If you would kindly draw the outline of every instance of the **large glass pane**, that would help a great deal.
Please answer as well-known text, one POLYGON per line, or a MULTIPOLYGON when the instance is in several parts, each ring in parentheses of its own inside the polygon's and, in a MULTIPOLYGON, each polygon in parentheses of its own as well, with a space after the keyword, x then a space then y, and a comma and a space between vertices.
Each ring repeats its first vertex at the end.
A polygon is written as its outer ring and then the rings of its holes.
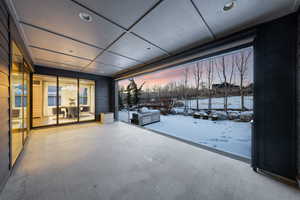
POLYGON ((193 62, 188 63, 175 67, 139 76, 124 80, 118 81, 119 97, 119 119, 126 122, 144 126, 146 128, 185 140, 249 159, 251 158, 251 122, 254 116, 253 109, 253 48, 245 48, 229 53, 193 62))
POLYGON ((35 74, 33 75, 32 92, 32 120, 33 127, 37 127, 41 126, 52 125, 57 124, 57 105, 56 107, 57 101, 57 77, 53 76, 39 75, 35 74))
POLYGON ((59 112, 59 124, 76 122, 78 121, 78 112, 79 114, 78 105, 78 80, 76 79, 61 77, 59 77, 59 97, 60 95, 58 114, 59 112))
POLYGON ((80 114, 80 121, 84 121, 93 120, 95 119, 95 81, 79 79, 79 94, 80 114))
POLYGON ((12 165, 14 164, 23 147, 23 91, 23 71, 22 73, 23 65, 23 59, 22 55, 20 51, 14 43, 13 42, 12 48, 12 52, 13 58, 12 57, 11 79, 11 119, 12 117, 11 145, 12 165))
MULTIPOLYGON (((24 141, 26 140, 29 132, 29 126, 30 128, 29 121, 30 117, 29 116, 30 109, 29 108, 29 93, 30 79, 30 75, 29 71, 26 70, 29 68, 24 68, 24 83, 23 100, 23 107, 24 123, 23 127, 24 133, 24 141)), ((26 64, 23 66, 27 66, 26 64)))

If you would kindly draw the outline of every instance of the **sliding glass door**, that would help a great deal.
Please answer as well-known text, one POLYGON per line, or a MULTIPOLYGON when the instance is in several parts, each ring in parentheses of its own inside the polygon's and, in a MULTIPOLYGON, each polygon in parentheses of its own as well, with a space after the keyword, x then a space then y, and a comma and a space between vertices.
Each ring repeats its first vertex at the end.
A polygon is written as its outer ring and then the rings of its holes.
MULTIPOLYGON (((24 118, 23 126, 24 138, 24 142, 27 138, 29 133, 29 128, 30 120, 29 122, 30 116, 30 106, 29 102, 31 101, 28 101, 29 97, 30 76, 30 72, 25 68, 24 70, 23 77, 24 88, 23 93, 23 120, 24 118)), ((24 66, 27 66, 26 62, 25 64, 24 62, 24 66)))
POLYGON ((12 161, 12 165, 14 164, 23 147, 23 108, 22 110, 23 104, 23 81, 22 62, 22 58, 16 53, 19 53, 14 45, 14 53, 12 66, 11 73, 11 115, 12 121, 11 142, 11 149, 12 161))
POLYGON ((29 67, 24 61, 23 56, 21 52, 14 42, 12 44, 12 63, 10 73, 10 86, 11 84, 10 90, 11 96, 10 100, 11 114, 11 161, 12 159, 11 165, 13 165, 17 159, 23 147, 29 133, 29 111, 30 113, 29 104, 29 92, 30 74, 29 67))
POLYGON ((57 99, 60 104, 60 97, 58 100, 57 97, 57 77, 53 76, 39 75, 33 75, 32 88, 32 126, 35 127, 50 125, 54 125, 57 124, 57 99))
POLYGON ((32 127, 38 127, 52 125, 74 123, 81 121, 90 121, 95 120, 95 81, 91 80, 44 75, 35 74, 33 75, 32 90, 32 99, 33 97, 32 106, 32 127))
POLYGON ((80 105, 79 119, 80 121, 84 121, 95 120, 95 81, 80 79, 79 82, 79 107, 80 105))
POLYGON ((79 112, 78 105, 78 80, 76 79, 71 78, 59 77, 59 93, 61 101, 59 105, 58 113, 59 119, 58 117, 59 124, 62 124, 76 122, 78 121, 78 116, 79 112))

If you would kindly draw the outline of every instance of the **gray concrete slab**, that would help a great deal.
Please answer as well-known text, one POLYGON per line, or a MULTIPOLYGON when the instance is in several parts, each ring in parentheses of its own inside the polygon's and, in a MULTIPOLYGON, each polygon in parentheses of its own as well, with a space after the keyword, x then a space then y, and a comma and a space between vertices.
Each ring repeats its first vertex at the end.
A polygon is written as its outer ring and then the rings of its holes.
POLYGON ((106 200, 138 199, 136 200, 159 199, 165 200, 172 199, 187 200, 191 199, 216 200, 239 200, 243 199, 276 200, 300 200, 300 191, 292 186, 287 185, 265 176, 253 172, 249 164, 226 157, 143 129, 120 122, 108 125, 101 125, 95 123, 36 130, 32 133, 23 155, 19 161, 1 196, 1 200, 106 200))

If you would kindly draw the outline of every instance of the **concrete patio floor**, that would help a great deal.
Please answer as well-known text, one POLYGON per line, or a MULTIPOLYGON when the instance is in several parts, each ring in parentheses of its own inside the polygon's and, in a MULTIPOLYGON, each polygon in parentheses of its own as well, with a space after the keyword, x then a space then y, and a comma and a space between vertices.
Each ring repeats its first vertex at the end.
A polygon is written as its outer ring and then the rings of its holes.
POLYGON ((135 200, 160 199, 164 200, 171 199, 187 200, 191 199, 216 200, 238 200, 245 199, 274 200, 278 199, 299 200, 300 196, 300 191, 294 187, 284 184, 273 179, 253 172, 249 164, 226 157, 158 134, 154 134, 150 131, 120 122, 108 125, 102 125, 94 123, 34 130, 23 154, 1 195, 1 200, 102 200, 110 199, 114 200, 135 200))

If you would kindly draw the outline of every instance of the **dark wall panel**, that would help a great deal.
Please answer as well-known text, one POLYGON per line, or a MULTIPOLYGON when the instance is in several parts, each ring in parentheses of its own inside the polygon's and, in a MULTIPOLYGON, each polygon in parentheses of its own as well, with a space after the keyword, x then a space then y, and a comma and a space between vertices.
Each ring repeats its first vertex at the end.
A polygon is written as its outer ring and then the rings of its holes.
POLYGON ((35 73, 40 74, 48 75, 52 75, 56 76, 56 75, 75 78, 79 78, 86 79, 95 80, 96 84, 95 93, 95 99, 96 119, 99 120, 99 114, 102 112, 112 112, 113 110, 113 101, 111 100, 112 96, 112 85, 113 79, 109 77, 99 76, 91 74, 76 72, 51 68, 40 66, 35 66, 35 73))
POLYGON ((297 23, 295 14, 290 15, 262 25, 258 27, 257 34, 254 45, 255 54, 254 59, 255 66, 254 73, 254 89, 255 93, 254 104, 255 113, 254 128, 254 144, 255 148, 253 161, 254 166, 259 168, 288 178, 295 179, 296 175, 296 109, 295 105, 296 93, 295 85, 296 78, 295 74, 296 66, 296 31, 297 23))
POLYGON ((9 42, 8 38, 9 33, 8 28, 8 14, 2 1, 0 1, 0 111, 1 109, 0 118, 0 192, 9 174, 9 42))
POLYGON ((298 171, 298 178, 300 182, 300 13, 298 13, 298 21, 297 44, 297 85, 296 83, 297 91, 297 125, 298 145, 297 143, 298 151, 298 159, 297 163, 298 171))

